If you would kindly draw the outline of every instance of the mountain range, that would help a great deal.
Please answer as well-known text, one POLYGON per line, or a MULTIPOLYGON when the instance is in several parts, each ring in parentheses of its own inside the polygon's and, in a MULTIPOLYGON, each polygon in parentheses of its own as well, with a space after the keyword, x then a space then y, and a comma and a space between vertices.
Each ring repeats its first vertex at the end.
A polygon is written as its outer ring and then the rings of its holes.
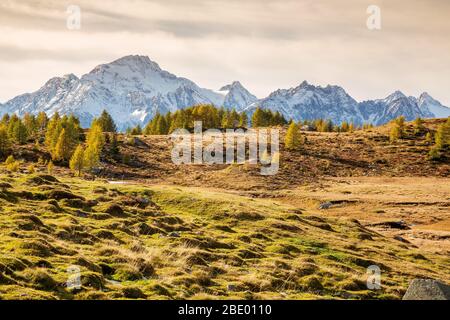
POLYGON ((412 120, 418 117, 427 118, 440 118, 450 116, 450 108, 446 107, 426 93, 417 98, 408 97, 398 90, 384 99, 357 102, 340 86, 314 86, 305 81, 295 88, 277 90, 264 99, 259 99, 248 91, 240 82, 236 81, 216 91, 200 87, 191 80, 177 76, 161 69, 157 63, 144 56, 134 56, 122 57, 110 63, 97 66, 90 72, 79 78, 73 74, 52 78, 45 85, 35 92, 20 95, 0 106, 0 115, 7 113, 15 113, 21 116, 28 112, 34 114, 44 111, 50 116, 56 112, 63 114, 74 114, 79 117, 83 127, 88 127, 94 117, 98 117, 104 108, 111 114, 120 130, 139 124, 144 125, 158 112, 162 114, 171 112, 197 104, 206 103, 246 112, 250 114, 259 106, 263 108, 281 112, 287 119, 302 120, 311 120, 320 118, 329 119, 336 123, 344 121, 352 121, 357 124, 368 123, 381 125, 401 115, 405 116, 406 120, 412 120))

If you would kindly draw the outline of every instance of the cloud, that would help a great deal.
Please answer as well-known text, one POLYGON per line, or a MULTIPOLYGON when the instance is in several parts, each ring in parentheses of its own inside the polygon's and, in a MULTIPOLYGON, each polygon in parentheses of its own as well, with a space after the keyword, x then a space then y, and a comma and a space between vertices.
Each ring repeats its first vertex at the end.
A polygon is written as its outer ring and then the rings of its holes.
POLYGON ((0 101, 37 88, 52 76, 73 72, 79 75, 89 71, 97 64, 107 62, 127 54, 141 54, 148 55, 166 69, 178 75, 188 77, 204 87, 217 88, 233 80, 240 80, 261 97, 280 87, 295 86, 305 79, 320 84, 332 83, 344 86, 358 99, 382 97, 397 89, 416 95, 423 89, 450 105, 449 80, 450 62, 448 58, 450 26, 447 15, 450 9, 450 2, 446 0, 341 0, 127 0, 105 0, 101 1, 81 0, 5 0, 0 2, 0 77, 9 81, 0 80, 0 101), (382 8, 382 30, 374 32, 366 28, 366 8, 373 3, 382 8), (69 4, 79 5, 82 10, 82 30, 72 32, 66 28, 67 8, 69 4), (24 66, 30 69, 24 80, 24 66))

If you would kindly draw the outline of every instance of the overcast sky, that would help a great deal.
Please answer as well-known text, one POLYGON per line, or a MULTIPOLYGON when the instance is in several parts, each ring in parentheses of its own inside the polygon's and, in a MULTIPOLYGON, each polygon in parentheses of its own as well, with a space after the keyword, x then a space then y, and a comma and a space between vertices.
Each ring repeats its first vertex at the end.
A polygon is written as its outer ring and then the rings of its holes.
POLYGON ((215 89, 238 79, 259 98, 277 89, 297 86, 304 80, 321 85, 334 84, 343 86, 355 99, 360 100, 384 97, 397 89, 415 97, 425 90, 446 105, 450 105, 450 0, 202 0, 71 0, 0 0, 0 102, 5 102, 16 95, 37 90, 51 77, 74 73, 79 76, 88 72, 100 63, 106 63, 125 55, 136 54, 147 55, 165 69, 179 76, 187 77, 203 87, 215 89), (77 5, 82 9, 81 30, 69 30, 66 26, 67 8, 70 4, 77 5), (377 5, 381 8, 382 30, 372 31, 367 28, 366 21, 369 16, 366 11, 369 5, 377 5))

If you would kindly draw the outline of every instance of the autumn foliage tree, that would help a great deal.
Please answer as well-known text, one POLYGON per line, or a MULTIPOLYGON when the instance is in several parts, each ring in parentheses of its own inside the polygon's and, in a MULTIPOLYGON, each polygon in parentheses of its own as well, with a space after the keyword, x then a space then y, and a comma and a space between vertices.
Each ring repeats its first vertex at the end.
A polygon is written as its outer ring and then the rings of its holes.
POLYGON ((74 115, 60 117, 59 113, 55 113, 48 123, 45 138, 45 143, 54 161, 69 161, 75 149, 79 142, 81 130, 79 121, 74 115))
POLYGON ((84 149, 83 147, 80 143, 75 150, 70 160, 69 166, 71 170, 75 172, 77 176, 81 176, 82 170, 83 170, 85 166, 84 153, 84 149))
POLYGON ((105 143, 105 139, 103 134, 103 130, 101 126, 98 122, 93 122, 93 123, 87 135, 86 142, 87 146, 84 152, 84 165, 86 169, 91 170, 97 166, 100 162, 100 155, 105 143))
POLYGON ((441 158, 443 153, 444 153, 449 149, 450 145, 450 117, 449 117, 446 122, 440 125, 435 135, 435 144, 432 148, 429 153, 429 158, 433 160, 436 160, 441 158))
POLYGON ((292 121, 287 131, 285 139, 285 148, 289 150, 295 150, 299 149, 302 143, 302 138, 299 126, 293 121, 292 121))
POLYGON ((9 140, 6 126, 2 124, 0 124, 0 156, 5 156, 10 146, 10 144, 9 140))
POLYGON ((254 113, 253 113, 251 121, 252 127, 261 127, 282 126, 288 124, 288 123, 281 113, 279 111, 275 112, 273 112, 270 110, 266 110, 259 107, 257 107, 254 113))
POLYGON ((405 118, 402 116, 400 116, 392 122, 392 126, 390 132, 390 142, 393 143, 400 139, 402 139, 404 137, 405 125, 405 118))
POLYGON ((11 141, 18 144, 24 144, 27 142, 28 136, 27 128, 26 127, 22 121, 18 116, 14 114, 9 120, 8 125, 8 136, 11 141))
POLYGON ((70 139, 69 133, 67 132, 65 128, 63 128, 60 133, 56 144, 54 149, 52 153, 52 157, 53 161, 64 161, 69 160, 72 154, 72 142, 70 139))

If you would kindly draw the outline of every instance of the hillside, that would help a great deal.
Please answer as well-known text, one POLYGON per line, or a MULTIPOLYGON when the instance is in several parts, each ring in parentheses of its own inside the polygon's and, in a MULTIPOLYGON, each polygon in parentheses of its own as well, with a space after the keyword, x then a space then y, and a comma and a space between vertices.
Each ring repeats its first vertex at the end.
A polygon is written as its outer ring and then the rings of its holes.
POLYGON ((0 296, 5 299, 75 298, 82 299, 121 298, 182 299, 211 298, 240 298, 296 299, 325 297, 332 298, 399 298, 404 292, 410 279, 418 277, 432 277, 448 281, 449 256, 424 251, 369 229, 353 218, 339 219, 318 214, 273 200, 257 199, 204 189, 162 186, 128 185, 113 186, 103 183, 61 178, 59 182, 46 175, 28 177, 18 176, 2 178, 8 185, 0 194, 1 207, 0 224, 2 231, 0 296), (383 271, 383 291, 368 291, 365 282, 366 267, 377 264, 383 271), (74 292, 64 287, 67 276, 66 269, 71 265, 81 266, 82 289, 74 292))
MULTIPOLYGON (((328 133, 306 132, 307 142, 300 151, 281 150, 280 173, 274 176, 261 176, 257 166, 242 165, 176 166, 170 160, 170 139, 166 136, 141 136, 131 139, 119 136, 120 156, 102 155, 104 167, 96 180, 75 178, 67 168, 57 166, 49 176, 45 164, 36 164, 36 173, 27 173, 27 163, 36 163, 39 158, 50 159, 44 147, 34 145, 14 146, 14 157, 25 161, 18 172, 10 172, 0 166, 0 299, 115 299, 119 298, 176 299, 316 299, 320 298, 385 299, 400 299, 411 279, 421 277, 438 279, 449 283, 450 225, 450 162, 444 157, 438 162, 427 160, 430 147, 425 139, 412 133, 412 125, 407 123, 407 137, 394 144, 389 143, 389 126, 351 133, 328 133), (382 290, 368 290, 366 284, 366 268, 371 265, 380 266, 382 274, 382 290), (67 268, 73 265, 80 266, 82 288, 74 291, 66 288, 67 268), (319 209, 323 203, 329 203, 326 209, 319 209)), ((426 120, 426 128, 433 130, 444 120, 426 120)))
MULTIPOLYGON (((447 157, 438 162, 428 160, 428 154, 432 144, 427 143, 424 136, 414 136, 412 123, 406 123, 406 137, 394 144, 389 143, 389 125, 350 133, 333 133, 303 132, 307 140, 303 147, 296 151, 285 150, 283 138, 280 139, 281 146, 280 171, 274 176, 263 176, 259 174, 259 167, 255 165, 193 165, 179 166, 172 163, 171 156, 171 141, 169 136, 138 136, 135 143, 129 143, 124 135, 119 137, 120 154, 115 156, 103 153, 103 168, 98 176, 111 180, 130 180, 151 183, 171 183, 179 185, 214 187, 229 190, 237 190, 258 191, 287 189, 306 184, 320 184, 324 178, 361 176, 414 177, 450 177, 450 163, 447 157)), ((14 155, 18 158, 24 158, 37 163, 39 157, 51 159, 42 146, 36 150, 36 145, 15 146, 14 155)), ((426 120, 426 128, 434 132, 444 120, 426 120)), ((61 166, 60 170, 66 174, 71 174, 61 166)), ((281 136, 286 131, 284 127, 281 136)))

